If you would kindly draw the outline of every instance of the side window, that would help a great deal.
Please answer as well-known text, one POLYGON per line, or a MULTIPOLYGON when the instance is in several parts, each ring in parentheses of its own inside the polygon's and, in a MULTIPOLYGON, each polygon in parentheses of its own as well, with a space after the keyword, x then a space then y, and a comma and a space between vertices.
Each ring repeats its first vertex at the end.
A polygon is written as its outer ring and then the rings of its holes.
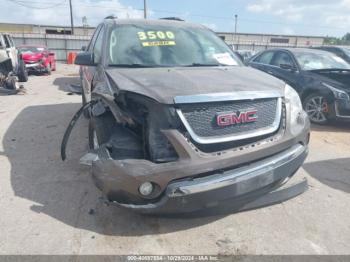
POLYGON ((95 31, 89 44, 87 48, 87 51, 92 52, 93 50, 94 44, 98 35, 99 35, 100 29, 101 31, 102 26, 99 26, 95 31))
POLYGON ((9 42, 11 47, 14 47, 15 46, 14 41, 12 37, 8 35, 9 42))
POLYGON ((8 38, 9 37, 5 35, 4 38, 5 43, 6 47, 6 48, 10 48, 11 46, 10 42, 8 38))
POLYGON ((274 52, 272 51, 267 51, 269 52, 265 52, 256 58, 255 57, 254 62, 268 65, 271 64, 272 59, 274 55, 274 52))
POLYGON ((103 46, 103 42, 104 30, 102 29, 99 33, 95 43, 94 46, 93 50, 94 58, 94 62, 97 63, 101 62, 102 58, 103 46))
POLYGON ((280 67, 280 65, 288 65, 292 67, 295 67, 295 65, 292 58, 288 53, 282 52, 278 52, 272 62, 272 66, 273 65, 280 67))

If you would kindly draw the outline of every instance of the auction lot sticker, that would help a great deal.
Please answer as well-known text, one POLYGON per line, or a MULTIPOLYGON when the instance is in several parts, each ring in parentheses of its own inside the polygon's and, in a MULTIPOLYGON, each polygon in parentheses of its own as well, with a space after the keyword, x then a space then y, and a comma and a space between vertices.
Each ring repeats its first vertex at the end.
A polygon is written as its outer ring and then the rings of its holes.
POLYGON ((141 31, 137 33, 138 37, 141 42, 143 47, 166 46, 176 46, 175 35, 173 32, 169 31, 141 31))

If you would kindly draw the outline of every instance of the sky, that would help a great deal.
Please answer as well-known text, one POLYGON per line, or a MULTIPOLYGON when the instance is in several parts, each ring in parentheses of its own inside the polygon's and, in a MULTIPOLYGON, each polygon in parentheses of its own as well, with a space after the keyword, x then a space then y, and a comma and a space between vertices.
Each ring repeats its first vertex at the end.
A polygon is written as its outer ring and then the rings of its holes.
MULTIPOLYGON (((162 17, 177 16, 189 21, 203 24, 216 31, 223 32, 234 32, 234 15, 238 14, 238 33, 264 33, 300 35, 329 36, 341 37, 350 31, 350 0, 227 0, 147 0, 149 17, 156 19, 162 17)), ((50 25, 70 25, 69 8, 69 0, 0 0, 0 22, 41 24, 50 25)), ((72 0, 74 19, 75 25, 82 25, 82 19, 85 15, 89 26, 95 26, 105 17, 112 14, 122 18, 143 18, 143 0, 72 0)))

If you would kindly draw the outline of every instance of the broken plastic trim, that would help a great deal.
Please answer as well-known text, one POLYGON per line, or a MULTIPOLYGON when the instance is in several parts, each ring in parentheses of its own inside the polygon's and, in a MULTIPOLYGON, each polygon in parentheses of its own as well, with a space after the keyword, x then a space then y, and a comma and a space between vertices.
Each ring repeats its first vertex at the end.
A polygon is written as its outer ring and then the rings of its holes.
POLYGON ((61 145, 61 158, 64 162, 66 159, 66 147, 72 131, 77 121, 83 113, 84 111, 85 110, 97 103, 96 99, 95 101, 91 101, 82 106, 73 117, 68 126, 63 137, 61 145))

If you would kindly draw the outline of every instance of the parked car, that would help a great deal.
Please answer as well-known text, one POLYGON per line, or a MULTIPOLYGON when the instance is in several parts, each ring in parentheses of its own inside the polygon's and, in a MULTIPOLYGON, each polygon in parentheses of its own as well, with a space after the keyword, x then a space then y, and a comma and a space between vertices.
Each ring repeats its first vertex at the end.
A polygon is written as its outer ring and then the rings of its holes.
POLYGON ((12 38, 9 34, 4 34, 0 33, 0 84, 6 82, 11 84, 7 84, 7 86, 11 86, 11 89, 16 87, 14 84, 16 81, 15 77, 17 77, 20 82, 28 82, 28 75, 25 66, 24 62, 19 54, 17 49, 12 38), (9 80, 10 78, 10 82, 8 82, 9 80))
POLYGON ((317 49, 327 51, 335 54, 342 58, 347 62, 350 64, 350 46, 322 46, 318 47, 314 47, 312 48, 317 49))
POLYGON ((56 69, 56 64, 55 55, 52 51, 51 53, 46 46, 38 45, 23 45, 19 47, 19 50, 25 63, 27 70, 30 72, 44 73, 51 74, 51 71, 55 71, 56 69))
POLYGON ((179 21, 159 20, 106 19, 97 28, 87 49, 76 56, 75 64, 82 66, 82 74, 84 105, 73 118, 64 136, 61 149, 62 160, 66 159, 65 148, 74 125, 84 110, 89 109, 90 114, 89 135, 91 151, 80 160, 84 163, 92 165, 93 181, 106 197, 108 202, 126 208, 147 213, 181 213, 227 205, 227 209, 242 210, 284 201, 305 191, 307 187, 306 181, 278 189, 295 174, 307 156, 309 136, 309 119, 303 110, 298 94, 284 82, 242 64, 227 45, 210 30, 203 26, 179 21))
POLYGON ((256 54, 256 52, 252 50, 238 50, 236 51, 242 58, 243 62, 245 62, 249 60, 250 58, 256 54))
POLYGON ((341 58, 331 53, 325 51, 309 49, 298 49, 275 49, 263 51, 251 59, 248 64, 253 67, 276 77, 284 81, 294 88, 300 96, 304 107, 309 116, 311 121, 318 124, 325 124, 332 120, 350 120, 350 65, 341 58))

